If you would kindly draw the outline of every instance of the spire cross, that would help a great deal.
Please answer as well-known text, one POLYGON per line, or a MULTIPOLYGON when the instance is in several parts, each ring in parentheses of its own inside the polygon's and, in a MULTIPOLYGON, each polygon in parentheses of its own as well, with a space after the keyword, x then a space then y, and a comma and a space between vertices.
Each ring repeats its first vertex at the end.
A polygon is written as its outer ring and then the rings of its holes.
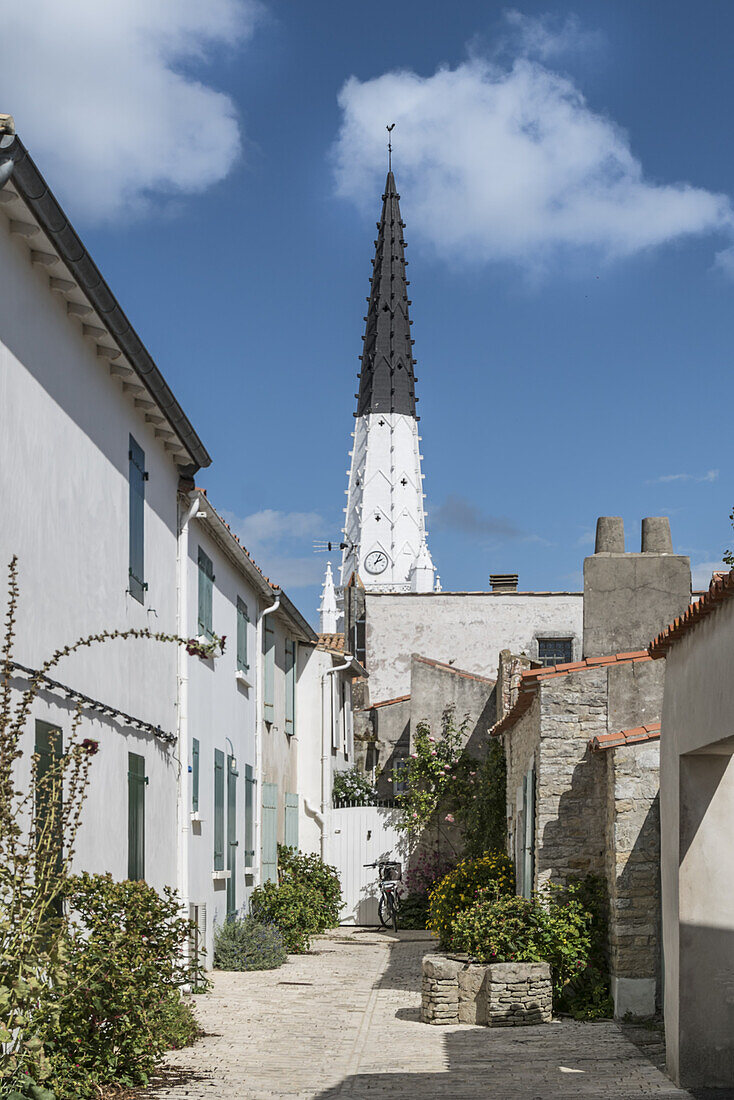
POLYGON ((395 123, 386 126, 388 133, 388 170, 391 171, 391 156, 392 152, 391 135, 392 132, 395 127, 395 123))

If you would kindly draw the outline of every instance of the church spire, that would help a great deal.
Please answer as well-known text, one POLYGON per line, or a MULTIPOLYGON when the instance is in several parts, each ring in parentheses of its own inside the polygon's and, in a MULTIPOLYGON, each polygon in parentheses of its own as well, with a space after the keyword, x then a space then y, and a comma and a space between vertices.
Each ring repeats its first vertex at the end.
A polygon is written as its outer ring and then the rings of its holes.
POLYGON ((365 332, 349 483, 344 530, 344 549, 340 580, 343 587, 356 572, 367 590, 387 592, 432 590, 435 573, 426 542, 423 482, 418 431, 408 295, 402 221, 394 175, 390 167, 383 194, 365 332))
POLYGON ((416 417, 415 383, 409 313, 408 282, 406 278, 405 243, 403 235, 405 224, 401 218, 398 193, 393 172, 388 171, 375 249, 374 268, 365 331, 357 414, 361 416, 370 413, 397 413, 416 417))

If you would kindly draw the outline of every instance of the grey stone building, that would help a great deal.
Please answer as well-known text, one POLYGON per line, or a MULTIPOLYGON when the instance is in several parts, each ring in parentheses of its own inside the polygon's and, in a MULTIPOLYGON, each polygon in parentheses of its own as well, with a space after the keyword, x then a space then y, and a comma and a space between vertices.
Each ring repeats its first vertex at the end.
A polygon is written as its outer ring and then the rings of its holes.
POLYGON ((664 676, 646 651, 649 638, 690 604, 690 567, 688 558, 673 554, 667 518, 643 519, 641 553, 625 553, 622 519, 604 516, 598 521, 596 553, 585 560, 583 658, 550 667, 523 669, 519 660, 503 653, 500 665, 500 713, 492 735, 503 737, 508 765, 507 794, 508 845, 515 860, 519 890, 527 895, 547 882, 563 882, 572 876, 593 873, 606 878, 610 904, 610 958, 616 1014, 650 1015, 655 1009, 659 984, 658 785, 658 740, 664 676))

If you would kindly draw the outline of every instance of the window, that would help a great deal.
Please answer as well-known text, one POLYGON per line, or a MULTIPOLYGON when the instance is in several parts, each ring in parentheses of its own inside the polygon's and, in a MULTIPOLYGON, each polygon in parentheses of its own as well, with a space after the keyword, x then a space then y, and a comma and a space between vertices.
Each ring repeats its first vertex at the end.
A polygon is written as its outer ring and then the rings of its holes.
POLYGON ((238 671, 247 672, 249 668, 248 659, 248 627, 250 621, 246 604, 238 597, 237 602, 237 667, 238 671))
POLYGON ((249 868, 253 866, 255 852, 254 845, 254 819, 255 787, 254 768, 250 765, 246 765, 245 770, 245 867, 249 868))
POLYGON ((405 759, 397 759, 394 764, 392 776, 393 784, 393 792, 396 796, 403 793, 407 790, 407 783, 405 775, 407 763, 405 759))
POLYGON ((214 843, 214 871, 224 871, 224 753, 220 750, 215 750, 214 757, 214 827, 213 831, 214 843))
POLYGON ((35 752, 39 757, 37 765, 35 794, 36 836, 36 847, 42 847, 51 853, 55 848, 55 858, 59 871, 63 858, 63 786, 60 765, 63 748, 61 729, 44 721, 37 720, 35 724, 35 752))
POLYGON ((573 644, 571 638, 546 638, 538 640, 538 661, 545 667, 563 663, 569 663, 573 661, 573 644))
POLYGON ((200 744, 198 739, 192 738, 192 812, 198 812, 199 808, 199 773, 200 751, 200 744))
POLYGON ((145 758, 129 751, 128 756, 128 878, 132 881, 145 879, 145 789, 148 783, 145 773, 145 758))
POLYGON ((275 635, 274 628, 269 625, 270 617, 265 620, 263 632, 263 692, 264 720, 270 723, 274 722, 274 689, 275 667, 275 635))
POLYGON ((287 638, 285 644, 285 720, 286 732, 289 736, 293 736, 295 732, 296 660, 296 643, 293 639, 287 638))
POLYGON ((144 580, 144 519, 145 481, 149 479, 145 467, 145 456, 143 450, 130 434, 129 439, 129 575, 128 589, 133 598, 144 604, 144 594, 147 589, 147 585, 144 580))
POLYGON ((212 561, 199 546, 198 551, 198 631, 199 635, 211 640, 213 636, 212 601, 214 576, 212 561))
POLYGON ((237 782, 238 774, 235 758, 231 755, 227 755, 227 870, 231 873, 227 883, 227 917, 233 916, 236 911, 236 856, 238 844, 236 823, 237 807, 237 782))
POLYGON ((290 847, 298 849, 299 837, 299 802, 298 795, 293 793, 285 793, 285 825, 284 842, 286 847, 290 847))
POLYGON ((364 665, 366 661, 366 626, 365 613, 363 612, 360 618, 357 618, 353 626, 353 646, 352 651, 357 661, 364 665))

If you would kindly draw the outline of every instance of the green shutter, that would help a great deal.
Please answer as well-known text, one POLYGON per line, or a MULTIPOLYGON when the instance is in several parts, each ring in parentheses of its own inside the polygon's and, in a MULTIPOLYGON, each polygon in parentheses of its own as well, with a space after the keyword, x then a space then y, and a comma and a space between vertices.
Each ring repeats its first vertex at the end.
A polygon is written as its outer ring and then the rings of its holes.
POLYGON ((245 867, 252 867, 255 853, 254 840, 254 809, 255 787, 254 771, 252 765, 246 765, 245 770, 245 867))
POLYGON ((214 574, 212 561, 200 546, 198 552, 198 630, 199 634, 211 639, 213 634, 213 618, 212 605, 214 574))
POLYGON ((214 840, 214 871, 224 870, 224 791, 225 787, 224 780, 224 753, 220 750, 215 750, 214 757, 214 828, 213 832, 214 840))
POLYGON ((63 785, 61 772, 59 766, 63 751, 63 741, 61 729, 44 721, 37 720, 35 724, 35 753, 39 756, 36 772, 35 797, 35 822, 36 846, 47 845, 49 849, 56 849, 56 864, 60 871, 63 858, 63 785))
POLYGON ((238 844, 236 824, 237 804, 237 783, 238 773, 234 767, 235 761, 233 756, 227 756, 227 870, 231 872, 227 884, 227 916, 233 915, 236 911, 236 886, 237 848, 238 844))
POLYGON ((285 721, 286 733, 291 737, 295 732, 295 698, 296 676, 296 642, 288 637, 285 644, 285 721))
POLYGON ((200 762, 200 744, 198 739, 192 738, 192 812, 198 812, 199 808, 199 784, 200 762))
POLYGON ((264 659, 264 678, 263 694, 264 718, 266 722, 274 722, 274 691, 275 669, 275 630, 269 626, 269 619, 265 619, 263 635, 264 659))
POLYGON ((128 756, 128 880, 143 880, 145 876, 145 788, 148 781, 145 775, 145 758, 129 751, 128 756))
POLYGON ((129 577, 128 590, 135 599, 143 604, 146 587, 144 578, 144 521, 145 481, 147 477, 144 452, 131 435, 129 441, 129 577))
POLYGON ((247 646, 249 618, 247 608, 244 602, 238 596, 237 603, 237 670, 244 672, 249 670, 248 657, 248 650, 247 646))
POLYGON ((277 784, 269 783, 264 783, 262 798, 262 879, 263 883, 267 881, 277 882, 277 817, 278 789, 277 784))
POLYGON ((285 793, 285 846, 298 849, 299 837, 299 816, 298 812, 299 804, 298 794, 285 793))

